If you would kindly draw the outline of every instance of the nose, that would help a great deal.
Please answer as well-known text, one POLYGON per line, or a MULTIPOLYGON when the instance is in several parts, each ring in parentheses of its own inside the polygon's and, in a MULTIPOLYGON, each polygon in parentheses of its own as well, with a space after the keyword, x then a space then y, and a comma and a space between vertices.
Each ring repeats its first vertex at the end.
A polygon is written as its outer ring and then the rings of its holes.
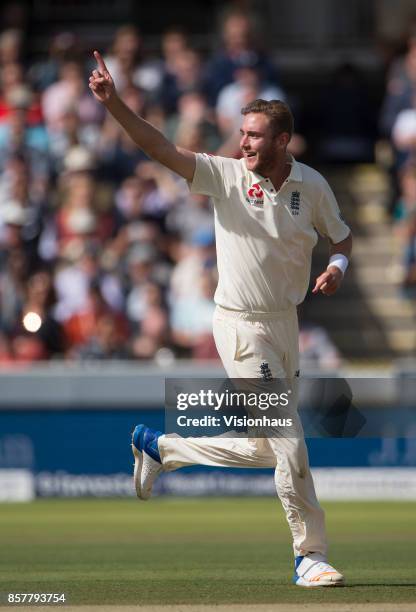
POLYGON ((247 146, 247 135, 245 134, 241 136, 240 143, 240 148, 246 148, 247 146))

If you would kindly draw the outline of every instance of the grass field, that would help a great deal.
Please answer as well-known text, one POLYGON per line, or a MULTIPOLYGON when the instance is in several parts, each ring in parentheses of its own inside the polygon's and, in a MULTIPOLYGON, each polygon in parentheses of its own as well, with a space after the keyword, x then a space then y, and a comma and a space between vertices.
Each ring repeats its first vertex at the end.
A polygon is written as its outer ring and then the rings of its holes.
POLYGON ((347 576, 348 586, 338 589, 301 589, 291 584, 292 560, 289 532, 281 508, 275 499, 234 498, 230 499, 155 499, 145 503, 134 500, 42 500, 29 504, 0 504, 0 593, 13 592, 43 592, 66 593, 68 604, 165 604, 194 603, 205 604, 230 603, 375 602, 416 602, 416 589, 415 552, 416 544, 416 503, 325 503, 331 546, 330 561, 347 576))

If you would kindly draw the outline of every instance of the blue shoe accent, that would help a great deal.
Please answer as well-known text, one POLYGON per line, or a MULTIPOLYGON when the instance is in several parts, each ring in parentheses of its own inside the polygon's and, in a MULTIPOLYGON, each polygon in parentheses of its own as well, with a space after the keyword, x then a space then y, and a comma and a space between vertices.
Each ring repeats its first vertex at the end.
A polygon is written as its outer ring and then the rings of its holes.
POLYGON ((292 580, 295 585, 299 577, 297 573, 297 569, 304 558, 304 556, 297 556, 295 559, 295 571, 292 580))
POLYGON ((146 453, 157 462, 162 463, 158 447, 158 438, 162 435, 162 432, 151 429, 142 424, 138 424, 133 433, 133 445, 140 451, 146 453))

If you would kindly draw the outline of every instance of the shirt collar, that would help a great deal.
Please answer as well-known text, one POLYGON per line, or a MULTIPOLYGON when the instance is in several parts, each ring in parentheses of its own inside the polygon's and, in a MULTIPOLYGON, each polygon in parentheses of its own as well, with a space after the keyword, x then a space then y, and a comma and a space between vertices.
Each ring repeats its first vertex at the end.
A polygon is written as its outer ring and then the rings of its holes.
MULTIPOLYGON (((291 170, 287 179, 287 182, 303 182, 302 170, 300 165, 290 153, 289 155, 291 167, 291 170)), ((251 183, 251 185, 255 184, 264 183, 267 179, 259 174, 247 170, 251 183)), ((245 164, 244 159, 243 162, 245 164)))

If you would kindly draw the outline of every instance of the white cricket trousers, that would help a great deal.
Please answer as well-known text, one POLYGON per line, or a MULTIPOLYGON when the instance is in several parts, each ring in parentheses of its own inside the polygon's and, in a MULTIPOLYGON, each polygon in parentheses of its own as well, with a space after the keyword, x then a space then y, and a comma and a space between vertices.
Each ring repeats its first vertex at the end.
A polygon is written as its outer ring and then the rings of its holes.
MULTIPOLYGON (((275 467, 275 485, 291 531, 295 556, 316 552, 326 555, 327 547, 324 513, 317 500, 309 464, 306 445, 300 425, 300 435, 291 438, 285 437, 257 438, 220 436, 216 437, 183 438, 174 433, 159 437, 159 449, 164 470, 169 471, 193 464, 227 467, 275 467)), ((214 317, 214 336, 217 348, 227 374, 228 378, 260 379, 261 374, 260 365, 266 362, 274 378, 292 378, 296 376, 299 366, 298 331, 297 313, 295 307, 281 313, 256 314, 232 311, 217 306, 214 317)))

